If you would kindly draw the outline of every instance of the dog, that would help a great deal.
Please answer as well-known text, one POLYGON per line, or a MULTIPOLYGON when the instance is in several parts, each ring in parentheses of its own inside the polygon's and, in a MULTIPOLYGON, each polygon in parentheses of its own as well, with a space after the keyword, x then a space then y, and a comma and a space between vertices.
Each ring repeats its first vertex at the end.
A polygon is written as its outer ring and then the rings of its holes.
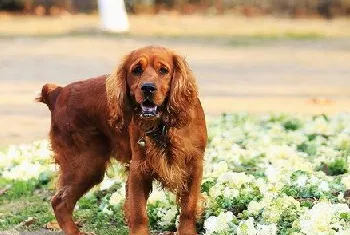
POLYGON ((146 210, 147 199, 152 189, 152 182, 157 179, 164 188, 176 194, 177 202, 181 209, 178 231, 180 235, 196 235, 196 217, 200 212, 199 205, 204 153, 207 141, 207 132, 204 113, 199 99, 195 78, 184 58, 167 48, 150 46, 135 50, 128 54, 111 74, 72 83, 63 87, 53 84, 44 84, 40 96, 35 100, 46 104, 51 112, 50 139, 55 161, 59 166, 59 178, 57 191, 51 202, 57 220, 64 233, 70 235, 83 234, 73 221, 72 215, 76 202, 91 188, 102 181, 110 160, 114 158, 124 164, 127 170, 126 195, 124 210, 130 234, 140 235, 149 234, 148 221, 146 210))

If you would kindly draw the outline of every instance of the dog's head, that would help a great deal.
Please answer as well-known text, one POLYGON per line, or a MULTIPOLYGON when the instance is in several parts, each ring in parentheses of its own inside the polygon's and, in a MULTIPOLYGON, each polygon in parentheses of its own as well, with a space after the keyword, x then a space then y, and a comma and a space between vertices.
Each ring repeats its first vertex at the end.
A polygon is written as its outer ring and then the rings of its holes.
POLYGON ((132 112, 146 121, 162 118, 164 122, 171 126, 178 127, 187 123, 190 117, 190 108, 197 96, 197 90, 194 78, 184 58, 167 49, 162 47, 146 47, 133 51, 125 57, 123 61, 116 71, 108 78, 106 84, 108 101, 111 112, 111 119, 115 127, 122 126, 123 117, 125 114, 126 107, 131 108, 132 112))

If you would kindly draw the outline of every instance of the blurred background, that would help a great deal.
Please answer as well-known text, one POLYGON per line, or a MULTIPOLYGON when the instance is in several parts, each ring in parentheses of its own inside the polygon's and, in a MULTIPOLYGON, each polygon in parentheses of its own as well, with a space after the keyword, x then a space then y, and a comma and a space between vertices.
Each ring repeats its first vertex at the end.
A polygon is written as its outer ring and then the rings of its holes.
MULTIPOLYGON (((252 16, 272 14, 277 15, 287 15, 295 17, 310 16, 322 16, 326 18, 332 18, 335 16, 350 14, 350 0, 124 0, 127 12, 130 14, 156 14, 165 13, 186 14, 225 14, 229 13, 238 14, 242 14, 246 16, 252 16)), ((30 14, 43 15, 58 15, 64 13, 81 13, 94 14, 98 9, 98 2, 95 0, 0 0, 0 8, 5 11, 30 14)))
POLYGON ((242 111, 256 113, 283 112, 298 113, 335 113, 348 111, 350 106, 350 0, 128 0, 124 2, 117 0, 0 0, 0 147, 11 144, 26 143, 47 137, 50 123, 48 109, 42 104, 34 103, 35 92, 40 91, 42 85, 49 82, 64 85, 71 82, 108 73, 117 65, 120 58, 131 50, 151 44, 170 47, 186 57, 197 78, 204 107, 207 115, 215 115, 225 112, 242 111))

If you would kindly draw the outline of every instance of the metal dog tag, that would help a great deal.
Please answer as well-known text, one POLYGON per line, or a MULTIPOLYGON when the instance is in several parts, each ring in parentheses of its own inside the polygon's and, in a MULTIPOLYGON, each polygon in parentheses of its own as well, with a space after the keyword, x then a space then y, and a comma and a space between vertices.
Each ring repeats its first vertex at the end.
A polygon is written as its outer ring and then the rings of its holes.
POLYGON ((146 143, 144 138, 140 138, 137 143, 142 147, 145 147, 146 143))

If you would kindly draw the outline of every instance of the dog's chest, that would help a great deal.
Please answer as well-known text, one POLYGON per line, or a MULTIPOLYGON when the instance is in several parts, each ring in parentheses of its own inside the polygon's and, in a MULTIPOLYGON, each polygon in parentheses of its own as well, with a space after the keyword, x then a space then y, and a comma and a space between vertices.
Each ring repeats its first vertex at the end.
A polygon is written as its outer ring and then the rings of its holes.
POLYGON ((147 171, 151 173, 153 177, 160 181, 162 185, 172 191, 176 191, 184 189, 187 176, 187 172, 186 167, 187 157, 186 153, 180 143, 174 141, 174 139, 167 137, 166 147, 149 136, 145 137, 145 146, 143 147, 145 151, 145 164, 147 171))

